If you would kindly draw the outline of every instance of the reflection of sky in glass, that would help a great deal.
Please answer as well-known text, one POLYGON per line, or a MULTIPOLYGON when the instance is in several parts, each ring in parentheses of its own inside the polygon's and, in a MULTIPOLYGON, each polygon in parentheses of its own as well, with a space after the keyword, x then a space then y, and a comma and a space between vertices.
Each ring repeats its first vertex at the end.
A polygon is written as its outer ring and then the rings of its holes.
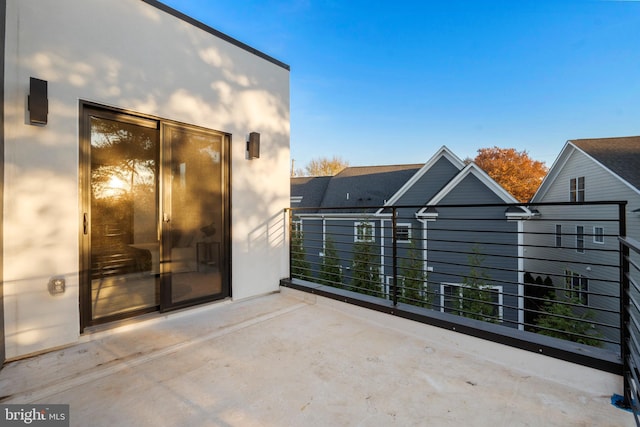
POLYGON ((210 156, 213 162, 217 164, 220 163, 220 152, 213 149, 211 145, 206 147, 200 148, 200 152, 206 154, 210 156))

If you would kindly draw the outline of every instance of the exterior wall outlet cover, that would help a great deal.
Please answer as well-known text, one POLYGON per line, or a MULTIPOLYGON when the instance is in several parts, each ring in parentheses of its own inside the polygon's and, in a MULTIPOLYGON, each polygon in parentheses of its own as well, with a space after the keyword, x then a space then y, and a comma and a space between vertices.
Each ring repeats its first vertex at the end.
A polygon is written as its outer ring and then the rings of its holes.
POLYGON ((66 286, 66 282, 64 278, 60 277, 51 277, 48 283, 48 290, 51 295, 56 295, 63 294, 65 291, 66 286))

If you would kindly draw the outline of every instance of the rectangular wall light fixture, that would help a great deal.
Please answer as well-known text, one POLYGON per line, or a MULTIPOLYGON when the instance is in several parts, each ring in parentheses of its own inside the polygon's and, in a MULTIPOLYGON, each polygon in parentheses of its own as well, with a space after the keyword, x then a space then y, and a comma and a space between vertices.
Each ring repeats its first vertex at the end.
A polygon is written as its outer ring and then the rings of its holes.
POLYGON ((260 157, 260 134, 256 132, 252 132, 249 134, 249 138, 247 142, 247 159, 251 160, 260 157))
POLYGON ((31 77, 30 80, 30 87, 28 99, 29 120, 30 124, 43 125, 47 125, 48 105, 48 97, 47 93, 48 85, 47 81, 31 77))

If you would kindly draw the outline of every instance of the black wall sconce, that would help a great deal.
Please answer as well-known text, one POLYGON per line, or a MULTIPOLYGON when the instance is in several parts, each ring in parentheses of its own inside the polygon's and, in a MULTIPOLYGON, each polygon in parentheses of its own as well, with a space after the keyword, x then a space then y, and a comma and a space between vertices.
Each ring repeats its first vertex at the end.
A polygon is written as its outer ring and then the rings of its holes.
POLYGON ((30 124, 47 125, 48 105, 48 99, 47 95, 48 83, 47 81, 31 77, 30 78, 30 87, 28 99, 29 120, 30 124))
POLYGON ((256 132, 252 132, 249 134, 249 138, 247 142, 247 159, 251 160, 260 157, 260 134, 256 132))

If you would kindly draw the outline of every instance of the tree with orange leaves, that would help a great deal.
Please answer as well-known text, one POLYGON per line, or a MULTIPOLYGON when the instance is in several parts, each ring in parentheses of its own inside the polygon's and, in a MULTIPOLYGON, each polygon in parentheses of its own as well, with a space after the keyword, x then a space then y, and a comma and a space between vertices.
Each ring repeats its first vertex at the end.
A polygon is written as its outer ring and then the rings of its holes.
POLYGON ((541 183, 546 174, 548 169, 544 162, 534 160, 530 158, 526 150, 519 152, 512 148, 500 148, 495 146, 492 148, 482 148, 478 150, 478 154, 473 161, 506 190, 510 193, 520 202, 526 202, 530 200, 541 183))

